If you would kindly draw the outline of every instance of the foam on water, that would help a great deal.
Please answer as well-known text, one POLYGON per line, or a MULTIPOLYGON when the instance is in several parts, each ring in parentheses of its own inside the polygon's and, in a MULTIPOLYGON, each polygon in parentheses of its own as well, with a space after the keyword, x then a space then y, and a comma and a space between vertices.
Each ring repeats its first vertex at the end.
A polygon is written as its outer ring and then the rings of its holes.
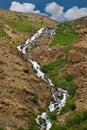
MULTIPOLYGON (((51 126, 52 128, 52 123, 50 119, 48 119, 47 114, 48 111, 52 112, 53 111, 56 109, 60 110, 59 111, 60 114, 60 111, 65 104, 66 103, 67 91, 60 88, 56 88, 54 84, 52 83, 51 79, 48 78, 45 73, 43 73, 40 69, 40 64, 37 63, 37 62, 30 59, 28 59, 29 63, 30 61, 32 65, 34 70, 36 70, 36 75, 41 78, 46 82, 47 82, 49 87, 51 87, 53 91, 52 95, 53 99, 50 103, 47 111, 42 113, 41 115, 38 115, 36 119, 35 119, 38 126, 39 126, 40 130, 45 130, 43 129, 50 130, 51 126), (41 118, 44 122, 43 126, 40 122, 41 118), (62 93, 62 97, 59 96, 59 93, 62 93)), ((33 41, 37 38, 38 38, 39 35, 44 33, 50 35, 50 37, 53 37, 55 34, 55 29, 53 29, 46 27, 44 27, 42 28, 35 33, 31 38, 28 38, 27 41, 26 39, 24 43, 18 46, 17 45, 18 50, 22 52, 24 54, 26 54, 26 49, 28 46, 28 44, 32 44, 33 41)))

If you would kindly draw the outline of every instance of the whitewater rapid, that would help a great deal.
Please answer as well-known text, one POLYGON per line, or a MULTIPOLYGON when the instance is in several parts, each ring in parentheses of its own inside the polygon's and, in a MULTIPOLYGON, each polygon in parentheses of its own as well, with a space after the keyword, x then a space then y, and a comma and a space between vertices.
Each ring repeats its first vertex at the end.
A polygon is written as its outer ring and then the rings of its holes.
MULTIPOLYGON (((51 118, 50 120, 47 116, 47 112, 49 111, 52 112, 57 109, 58 109, 59 112, 56 114, 59 114, 61 109, 63 108, 66 103, 67 91, 57 87, 54 87, 56 86, 52 83, 51 79, 48 78, 45 73, 43 73, 40 69, 40 65, 38 64, 39 63, 30 59, 27 60, 32 64, 34 70, 36 70, 36 75, 40 78, 42 78, 46 83, 47 81, 48 86, 52 88, 52 96, 53 98, 49 105, 49 106, 46 112, 44 112, 40 115, 38 115, 36 119, 35 119, 38 126, 40 130, 42 130, 47 129, 45 130, 50 130, 51 126, 52 128, 52 123, 51 118), (43 120, 44 120, 45 123, 43 124, 40 123, 41 118, 43 120)), ((39 37, 39 35, 44 34, 44 33, 48 35, 52 38, 55 34, 55 30, 54 28, 44 27, 42 28, 35 33, 32 37, 27 39, 24 43, 18 46, 17 45, 18 50, 22 52, 23 54, 27 54, 26 50, 28 46, 28 44, 32 44, 33 46, 33 43, 32 43, 35 39, 39 37)))

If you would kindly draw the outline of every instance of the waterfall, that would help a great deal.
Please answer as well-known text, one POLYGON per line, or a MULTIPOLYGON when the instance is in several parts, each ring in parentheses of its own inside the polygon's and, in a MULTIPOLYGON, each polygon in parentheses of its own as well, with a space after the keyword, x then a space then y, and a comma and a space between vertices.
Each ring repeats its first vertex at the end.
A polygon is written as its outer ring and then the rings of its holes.
MULTIPOLYGON (((40 70, 40 66, 37 62, 30 59, 27 60, 32 64, 34 70, 35 68, 36 72, 36 75, 40 78, 41 78, 47 83, 50 88, 51 86, 52 92, 52 96, 53 98, 49 105, 49 106, 46 112, 44 112, 40 115, 38 115, 36 119, 35 119, 38 126, 40 130, 50 130, 50 129, 52 126, 52 122, 47 116, 47 112, 52 112, 57 109, 58 109, 59 112, 56 114, 59 114, 61 109, 63 108, 66 103, 67 91, 60 88, 54 87, 56 86, 52 83, 51 79, 48 78, 45 73, 44 73, 40 70), (40 120, 43 120, 44 122, 42 125, 40 122, 40 120)), ((28 46, 28 44, 32 44, 32 43, 35 39, 39 37, 39 35, 43 34, 47 34, 48 35, 52 38, 55 34, 55 29, 53 28, 48 27, 44 27, 42 28, 35 33, 32 37, 27 39, 24 43, 18 46, 17 45, 18 50, 22 52, 23 54, 27 54, 26 49, 28 46)))

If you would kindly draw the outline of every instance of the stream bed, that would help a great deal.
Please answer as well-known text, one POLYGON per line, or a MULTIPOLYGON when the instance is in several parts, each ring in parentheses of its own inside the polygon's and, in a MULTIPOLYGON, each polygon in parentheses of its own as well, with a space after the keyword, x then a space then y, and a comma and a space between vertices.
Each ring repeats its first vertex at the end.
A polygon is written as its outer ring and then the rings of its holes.
MULTIPOLYGON (((31 60, 33 59, 27 59, 32 65, 34 70, 36 70, 36 74, 38 77, 43 79, 48 85, 48 87, 51 87, 52 91, 52 100, 49 105, 47 109, 47 111, 43 112, 40 116, 39 114, 35 120, 40 130, 50 130, 50 129, 52 126, 52 122, 47 115, 47 112, 52 112, 56 110, 57 108, 58 112, 57 114, 59 114, 61 109, 63 108, 66 103, 67 91, 57 87, 52 83, 51 79, 48 78, 45 73, 43 73, 40 69, 40 64, 36 61, 31 60)), ((23 54, 27 55, 26 48, 27 50, 28 44, 32 44, 32 46, 34 46, 32 42, 42 34, 46 34, 50 36, 51 38, 54 37, 55 33, 55 29, 54 28, 44 27, 42 28, 35 33, 32 37, 27 39, 24 43, 18 46, 17 45, 18 50, 22 52, 23 54)))

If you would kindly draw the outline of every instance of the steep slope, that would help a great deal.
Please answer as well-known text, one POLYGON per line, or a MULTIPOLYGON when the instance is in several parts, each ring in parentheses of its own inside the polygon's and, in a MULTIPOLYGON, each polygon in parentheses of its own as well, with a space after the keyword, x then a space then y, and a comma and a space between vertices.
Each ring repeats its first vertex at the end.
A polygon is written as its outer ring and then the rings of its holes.
MULTIPOLYGON (((56 125, 61 124, 66 125, 66 119, 70 116, 75 113, 82 112, 83 110, 87 110, 87 104, 86 106, 87 101, 85 100, 87 96, 87 56, 87 17, 71 22, 65 23, 60 24, 48 18, 48 17, 37 14, 33 14, 19 13, 2 9, 0 9, 0 54, 0 93, 0 127, 7 130, 16 130, 21 127, 30 130, 34 129, 38 130, 34 120, 36 114, 40 113, 46 109, 51 98, 51 92, 46 83, 39 79, 33 71, 30 63, 28 63, 26 59, 29 58, 38 62, 42 65, 42 70, 51 78, 53 82, 56 86, 61 87, 68 90, 69 94, 71 94, 67 99, 67 103, 65 107, 61 112, 61 113, 55 121, 54 125, 51 130, 62 129, 70 129, 65 126, 65 128, 60 128, 56 125), (27 38, 32 36, 39 28, 46 26, 56 29, 56 34, 54 38, 53 38, 46 34, 40 35, 33 43, 34 47, 30 45, 28 46, 27 51, 29 51, 29 55, 27 55, 27 58, 23 55, 17 51, 16 46, 24 42, 27 38), (76 88, 78 84, 78 89, 76 88)), ((75 129, 72 126, 71 130, 75 129)), ((79 127, 74 130, 80 129, 79 127)), ((50 117, 53 118, 53 116, 50 117)))
MULTIPOLYGON (((65 40, 63 38, 63 43, 62 42, 61 40, 58 44, 58 40, 56 41, 56 45, 62 43, 64 47, 60 53, 57 60, 56 61, 46 65, 42 67, 42 70, 47 73, 56 85, 67 89, 70 96, 74 96, 72 97, 74 98, 68 97, 66 106, 65 106, 61 112, 61 114, 56 121, 56 124, 61 124, 66 125, 66 119, 70 116, 76 112, 77 113, 87 110, 87 101, 85 100, 87 95, 87 17, 83 18, 73 21, 73 25, 72 28, 78 36, 78 37, 79 38, 72 42, 74 43, 63 44, 65 40), (75 91, 75 84, 73 84, 73 80, 78 86, 79 87, 75 91), (55 68, 55 69, 52 68, 56 67, 55 68), (75 92, 77 93, 72 93, 75 92), (74 104, 73 102, 74 100, 74 104), (71 46, 68 46, 69 45, 71 46)), ((74 129, 79 130, 77 129, 81 129, 81 130, 85 128, 87 129, 87 125, 83 122, 81 123, 82 122, 78 123, 78 127, 72 126, 72 130, 74 129)), ((61 36, 62 38, 64 34, 66 39, 69 35, 65 29, 64 31, 67 33, 63 34, 64 33, 62 29, 62 34, 61 36)), ((73 118, 71 117, 70 119, 71 123, 75 121, 76 123, 76 120, 74 120, 78 117, 73 118)), ((51 129, 53 130, 59 126, 55 126, 51 129)), ((67 26, 66 24, 64 25, 63 23, 63 26, 67 26)), ((71 23, 68 23, 68 27, 69 25, 71 23)), ((70 40, 72 40, 71 38, 70 40)), ((80 120, 79 118, 78 120, 80 120)), ((61 31, 60 32, 61 34, 61 31)), ((86 119, 87 121, 87 118, 86 119)))
POLYGON ((53 20, 49 19, 48 17, 37 14, 27 13, 29 14, 25 13, 19 13, 3 9, 0 9, 0 28, 1 28, 0 32, 1 36, 5 37, 11 44, 16 45, 19 43, 25 42, 24 41, 25 39, 30 36, 34 34, 32 33, 34 33, 39 29, 44 26, 49 26, 47 25, 51 26, 56 27, 57 23, 53 20))
POLYGON ((67 63, 68 63, 66 67, 68 72, 73 74, 76 81, 79 86, 78 90, 77 91, 76 96, 77 94, 79 98, 76 102, 77 106, 77 111, 80 110, 78 111, 85 109, 87 109, 86 100, 85 101, 87 94, 87 90, 86 92, 87 88, 87 16, 86 18, 80 19, 75 22, 76 26, 76 28, 80 36, 79 40, 73 44, 73 46, 69 51, 67 58, 67 63))
POLYGON ((32 67, 30 63, 27 63, 27 59, 20 53, 18 51, 15 46, 20 42, 20 43, 24 41, 25 39, 31 35, 41 27, 42 27, 49 24, 48 23, 52 24, 52 25, 56 24, 56 22, 44 16, 32 14, 25 14, 13 12, 1 9, 0 10, 0 47, 0 96, 0 128, 2 128, 8 130, 16 130, 21 127, 24 128, 33 127, 35 122, 35 115, 41 111, 46 109, 49 101, 50 101, 51 95, 50 89, 46 83, 37 77, 35 73, 33 72, 32 67), (19 25, 21 26, 22 23, 24 25, 20 28, 19 25), (28 21, 32 21, 32 23, 30 22, 28 21), (27 30, 31 29, 30 30, 30 31, 27 30), (19 19, 21 18, 22 20, 19 19), (31 30, 32 27, 32 32, 31 30))
POLYGON ((29 124, 31 115, 33 116, 34 115, 38 112, 39 112, 40 107, 42 109, 45 109, 47 106, 46 98, 49 97, 50 97, 50 90, 46 83, 39 79, 32 70, 30 63, 28 63, 27 64, 26 59, 22 58, 22 56, 17 50, 10 46, 9 45, 8 43, 0 38, 0 60, 0 71, 1 75, 0 76, 0 127, 7 129, 8 127, 10 127, 9 129, 15 130, 16 129, 20 127, 27 128, 29 124), (42 93, 39 92, 42 91, 42 93))

